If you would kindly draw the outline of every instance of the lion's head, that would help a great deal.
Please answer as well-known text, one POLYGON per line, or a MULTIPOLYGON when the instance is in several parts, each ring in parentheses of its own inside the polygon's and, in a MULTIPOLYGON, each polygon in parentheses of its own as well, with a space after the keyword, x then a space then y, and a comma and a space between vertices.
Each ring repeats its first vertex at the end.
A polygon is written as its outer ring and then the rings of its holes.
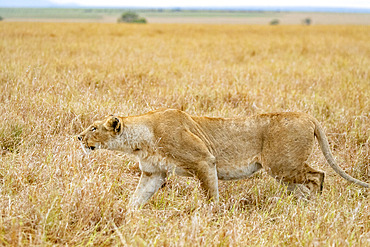
POLYGON ((110 149, 111 143, 114 142, 116 136, 121 133, 122 129, 122 122, 118 117, 111 116, 101 121, 96 121, 76 137, 81 143, 84 149, 87 151, 98 149, 110 149))

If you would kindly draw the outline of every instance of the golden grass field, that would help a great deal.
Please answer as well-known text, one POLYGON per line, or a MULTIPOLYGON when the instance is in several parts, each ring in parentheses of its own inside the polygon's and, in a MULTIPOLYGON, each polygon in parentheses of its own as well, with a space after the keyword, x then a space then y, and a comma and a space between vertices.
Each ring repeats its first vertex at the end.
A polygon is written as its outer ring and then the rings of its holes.
POLYGON ((320 121, 325 129, 338 164, 349 174, 366 182, 370 182, 370 26, 263 26, 229 25, 154 24, 142 25, 122 24, 8 23, 0 23, 0 245, 11 246, 57 245, 108 246, 112 245, 133 246, 370 246, 370 191, 348 183, 330 168, 316 145, 311 160, 312 166, 324 170, 326 177, 323 194, 308 201, 298 200, 286 193, 284 188, 262 171, 251 179, 220 183, 220 204, 215 205, 207 203, 196 179, 173 176, 142 210, 130 212, 125 208, 141 174, 135 163, 131 162, 122 154, 100 150, 86 157, 73 137, 93 121, 110 114, 133 115, 164 107, 178 108, 197 115, 232 117, 275 111, 300 111, 310 113, 320 121))

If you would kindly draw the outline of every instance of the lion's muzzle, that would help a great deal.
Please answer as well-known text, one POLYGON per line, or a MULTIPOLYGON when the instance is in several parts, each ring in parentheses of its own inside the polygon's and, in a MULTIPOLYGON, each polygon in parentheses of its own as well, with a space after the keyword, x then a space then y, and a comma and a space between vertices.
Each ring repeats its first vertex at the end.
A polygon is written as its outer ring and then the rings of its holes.
POLYGON ((84 136, 80 135, 79 135, 75 138, 79 141, 80 141, 81 146, 84 152, 86 153, 88 151, 94 151, 96 148, 97 147, 93 145, 89 145, 85 140, 84 142, 84 136))

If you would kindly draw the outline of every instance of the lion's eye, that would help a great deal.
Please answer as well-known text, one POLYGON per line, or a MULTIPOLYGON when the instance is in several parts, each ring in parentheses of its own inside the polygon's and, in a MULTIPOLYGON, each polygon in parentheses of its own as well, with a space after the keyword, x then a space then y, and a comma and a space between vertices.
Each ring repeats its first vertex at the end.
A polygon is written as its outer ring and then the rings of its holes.
POLYGON ((96 127, 92 127, 91 130, 92 132, 96 131, 96 127))

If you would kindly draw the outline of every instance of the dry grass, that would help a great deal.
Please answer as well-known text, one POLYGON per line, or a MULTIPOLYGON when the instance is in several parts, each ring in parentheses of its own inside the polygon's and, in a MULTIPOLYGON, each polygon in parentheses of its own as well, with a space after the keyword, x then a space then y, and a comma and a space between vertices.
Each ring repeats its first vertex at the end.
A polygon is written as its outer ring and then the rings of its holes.
POLYGON ((83 156, 72 137, 94 120, 112 113, 131 115, 162 107, 181 108, 192 114, 227 117, 274 111, 305 111, 317 117, 324 125, 337 161, 350 175, 368 182, 370 178, 370 30, 369 26, 323 26, 305 27, 299 26, 162 25, 0 23, 0 115, 0 245, 62 245, 205 246, 370 246, 370 214, 369 191, 349 184, 332 171, 316 147, 312 159, 312 165, 328 172, 323 194, 309 202, 298 201, 285 193, 281 187, 263 172, 249 180, 220 183, 220 206, 214 206, 206 203, 195 179, 172 177, 166 187, 160 190, 143 210, 130 213, 126 211, 127 202, 138 181, 139 172, 135 164, 126 160, 122 155, 106 151, 95 152, 89 157, 83 156))

